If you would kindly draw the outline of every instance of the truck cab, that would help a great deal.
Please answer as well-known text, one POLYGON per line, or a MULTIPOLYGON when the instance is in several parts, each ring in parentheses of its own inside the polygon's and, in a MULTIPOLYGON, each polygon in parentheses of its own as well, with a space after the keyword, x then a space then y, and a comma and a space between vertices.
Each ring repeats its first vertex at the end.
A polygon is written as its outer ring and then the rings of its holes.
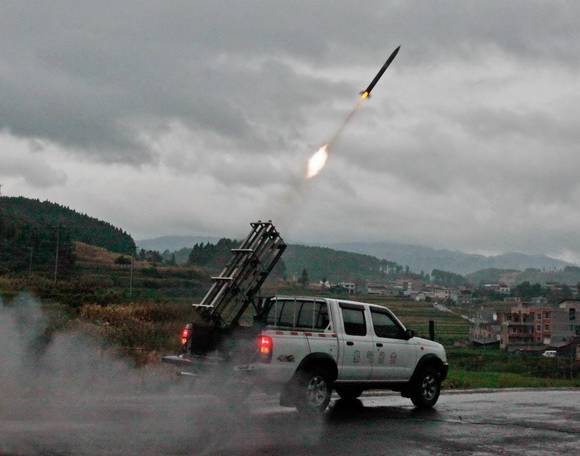
POLYGON ((265 353, 245 368, 252 373, 259 383, 278 384, 282 391, 281 403, 291 405, 306 406, 300 390, 313 381, 318 385, 318 396, 322 402, 313 408, 326 408, 333 388, 341 397, 351 399, 358 397, 366 389, 388 389, 398 391, 410 398, 416 406, 426 408, 434 406, 438 399, 441 383, 447 375, 447 362, 445 350, 441 344, 414 336, 390 310, 382 306, 340 299, 280 296, 271 300, 258 340, 258 350, 265 353))

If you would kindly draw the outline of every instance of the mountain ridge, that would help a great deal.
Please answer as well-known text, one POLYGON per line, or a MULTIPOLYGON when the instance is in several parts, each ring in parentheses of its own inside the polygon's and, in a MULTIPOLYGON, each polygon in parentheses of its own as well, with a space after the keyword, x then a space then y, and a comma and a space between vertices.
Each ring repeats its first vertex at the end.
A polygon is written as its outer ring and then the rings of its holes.
POLYGON ((371 255, 401 264, 407 265, 415 272, 423 271, 429 273, 434 269, 438 269, 465 275, 484 269, 514 269, 522 271, 530 268, 551 270, 564 268, 573 264, 544 255, 515 252, 508 252, 496 255, 487 256, 479 254, 466 253, 458 250, 440 249, 415 245, 390 242, 380 242, 368 243, 360 242, 327 244, 328 247, 342 250, 371 255))
MULTIPOLYGON (((489 256, 463 252, 459 250, 439 249, 416 245, 385 241, 372 243, 358 242, 318 244, 302 243, 298 242, 290 244, 312 247, 324 247, 339 251, 362 254, 393 262, 410 268, 415 273, 424 272, 430 274, 433 269, 437 269, 464 275, 487 269, 495 269, 524 271, 528 269, 551 270, 562 269, 568 266, 575 266, 574 264, 544 255, 538 254, 528 254, 517 252, 510 252, 489 256)), ((221 237, 203 236, 159 236, 159 237, 137 241, 138 247, 148 250, 175 251, 185 248, 191 249, 195 243, 216 243, 221 237)))

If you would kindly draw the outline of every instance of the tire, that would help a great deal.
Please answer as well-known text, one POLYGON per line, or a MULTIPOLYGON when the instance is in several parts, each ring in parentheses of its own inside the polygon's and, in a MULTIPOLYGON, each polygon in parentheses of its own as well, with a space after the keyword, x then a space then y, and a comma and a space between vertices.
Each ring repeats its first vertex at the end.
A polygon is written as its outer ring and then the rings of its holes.
POLYGON ((441 376, 439 371, 434 368, 427 367, 420 372, 413 384, 410 397, 416 408, 423 409, 430 409, 435 405, 439 397, 441 388, 441 376))
POLYGON ((340 398, 344 400, 354 400, 361 396, 361 395, 363 391, 361 388, 354 387, 350 387, 346 386, 347 387, 336 387, 335 389, 340 398))
POLYGON ((296 407, 300 413, 309 414, 320 414, 324 412, 328 406, 331 398, 332 390, 332 386, 329 374, 325 370, 316 368, 300 373, 298 379, 298 383, 296 407))

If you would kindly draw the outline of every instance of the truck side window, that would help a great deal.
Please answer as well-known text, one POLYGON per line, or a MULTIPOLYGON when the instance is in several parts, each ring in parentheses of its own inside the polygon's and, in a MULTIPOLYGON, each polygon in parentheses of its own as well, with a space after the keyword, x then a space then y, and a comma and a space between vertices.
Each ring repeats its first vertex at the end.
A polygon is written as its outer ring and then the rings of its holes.
POLYGON ((277 300, 272 303, 268 313, 266 322, 268 326, 269 325, 276 326, 278 321, 279 320, 281 311, 284 305, 284 301, 277 301, 277 300))
POLYGON ((317 315, 315 327, 317 329, 326 329, 330 323, 327 305, 326 303, 317 303, 317 315))
POLYGON ((367 333, 366 329, 366 325, 364 313, 364 308, 358 309, 346 307, 341 307, 344 324, 345 333, 348 335, 354 335, 363 336, 367 333))
POLYGON ((298 301, 284 301, 284 305, 279 317, 277 326, 284 327, 288 327, 293 328, 295 324, 295 319, 297 316, 297 306, 302 303, 298 301))
POLYGON ((300 308, 300 311, 298 317, 297 328, 304 329, 312 329, 313 325, 315 309, 315 302, 311 301, 305 301, 300 308))
POLYGON ((326 303, 311 301, 305 301, 301 304, 296 327, 300 329, 326 329, 329 324, 329 320, 328 309, 326 303))
POLYGON ((397 339, 404 339, 404 332, 402 328, 391 318, 391 316, 383 312, 377 311, 371 309, 372 321, 375 333, 379 337, 397 339))

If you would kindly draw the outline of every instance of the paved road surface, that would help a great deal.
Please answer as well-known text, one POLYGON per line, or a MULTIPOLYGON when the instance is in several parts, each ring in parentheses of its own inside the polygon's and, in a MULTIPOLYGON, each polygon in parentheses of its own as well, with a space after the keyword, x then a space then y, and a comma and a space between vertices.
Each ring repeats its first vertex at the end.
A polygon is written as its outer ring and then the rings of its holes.
POLYGON ((278 407, 273 400, 254 399, 250 412, 228 412, 214 398, 165 394, 101 399, 96 402, 79 400, 76 404, 46 405, 46 413, 23 400, 17 409, 0 413, 0 455, 136 454, 219 455, 340 455, 355 456, 378 455, 527 455, 580 455, 580 390, 527 390, 484 393, 443 394, 435 411, 421 413, 414 410, 408 400, 395 396, 368 396, 353 402, 335 401, 327 416, 319 420, 305 420, 291 410, 278 407))

